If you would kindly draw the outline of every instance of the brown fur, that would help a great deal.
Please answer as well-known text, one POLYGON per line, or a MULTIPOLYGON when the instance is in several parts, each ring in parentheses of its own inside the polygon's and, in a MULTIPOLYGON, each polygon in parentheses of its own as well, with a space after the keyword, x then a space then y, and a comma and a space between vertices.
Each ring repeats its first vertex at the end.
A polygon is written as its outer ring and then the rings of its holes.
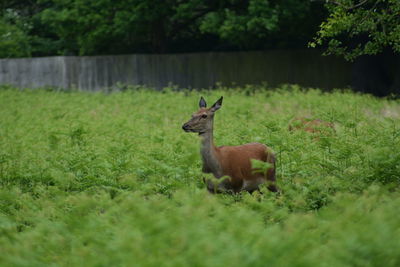
POLYGON ((334 124, 329 122, 324 121, 319 119, 309 119, 302 117, 299 117, 292 119, 288 127, 289 131, 298 130, 303 130, 307 132, 314 133, 319 133, 328 132, 325 130, 333 129, 331 130, 335 131, 334 124))
POLYGON ((251 191, 258 189, 258 179, 271 182, 271 184, 267 187, 272 191, 277 192, 277 187, 273 184, 276 180, 275 175, 275 158, 272 152, 268 152, 268 148, 266 145, 258 143, 251 143, 238 146, 223 146, 215 148, 217 157, 222 169, 223 176, 227 176, 231 177, 231 188, 234 192, 238 192, 242 190, 251 191), (273 168, 268 169, 266 176, 265 175, 254 170, 251 165, 251 159, 254 159, 271 163, 273 168), (242 187, 245 181, 248 185, 247 189, 242 187))
POLYGON ((229 191, 238 192, 243 190, 251 192, 258 189, 258 186, 263 183, 268 182, 268 189, 276 193, 277 189, 275 183, 276 179, 275 174, 275 159, 274 154, 270 151, 266 145, 258 143, 252 143, 236 146, 225 146, 215 147, 213 140, 213 125, 214 113, 222 106, 222 96, 211 108, 207 108, 203 98, 199 101, 200 109, 192 115, 191 119, 183 125, 183 129, 188 132, 197 132, 201 138, 201 153, 203 164, 203 173, 213 173, 215 178, 220 179, 226 175, 230 179, 220 180, 220 183, 216 184, 209 180, 207 181, 207 187, 210 192, 221 191, 229 191), (271 163, 273 167, 268 169, 265 174, 259 172, 251 166, 251 159, 258 160, 271 163))

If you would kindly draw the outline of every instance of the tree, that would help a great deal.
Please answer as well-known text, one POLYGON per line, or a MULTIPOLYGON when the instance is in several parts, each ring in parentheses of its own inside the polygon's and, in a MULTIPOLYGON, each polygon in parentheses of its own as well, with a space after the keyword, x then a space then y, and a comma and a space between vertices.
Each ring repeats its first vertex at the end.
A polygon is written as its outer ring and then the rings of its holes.
POLYGON ((0 20, 0 58, 15 57, 30 57, 30 49, 29 40, 23 31, 16 26, 12 25, 1 19, 0 20))
POLYGON ((31 51, 30 38, 27 32, 29 28, 29 24, 25 23, 25 21, 21 20, 21 16, 19 12, 11 8, 5 8, 8 7, 14 7, 20 4, 18 0, 12 0, 10 1, 5 1, 0 4, 0 58, 15 57, 27 57, 31 56, 31 51))
POLYGON ((32 0, 28 1, 18 0, 2 0, 0 14, 4 18, 3 9, 17 15, 7 24, 17 26, 28 38, 32 56, 57 55, 85 55, 108 54, 181 52, 227 50, 242 50, 274 48, 304 47, 314 34, 324 15, 321 4, 300 0, 288 0, 284 1, 272 0, 134 0, 32 0))
POLYGON ((230 4, 223 5, 219 8, 208 13, 204 17, 200 22, 199 27, 202 32, 216 34, 220 38, 229 42, 243 49, 250 49, 278 47, 284 42, 288 45, 299 43, 306 44, 309 37, 312 31, 316 30, 315 27, 321 19, 322 11, 316 16, 311 16, 313 4, 309 1, 293 0, 281 1, 251 0, 247 1, 233 0, 228 2, 230 4))
POLYGON ((64 42, 63 47, 72 51, 78 48, 81 55, 104 53, 114 53, 124 51, 166 52, 176 42, 189 41, 212 35, 223 42, 228 43, 230 47, 237 47, 241 49, 251 49, 264 48, 269 39, 282 39, 289 35, 295 39, 299 32, 303 32, 307 30, 292 32, 290 29, 300 25, 299 21, 305 18, 310 8, 310 2, 298 0, 283 1, 280 5, 278 1, 256 0, 190 0, 186 1, 174 0, 159 1, 155 0, 127 0, 123 1, 101 0, 44 0, 51 4, 38 15, 44 26, 45 25, 64 42), (290 21, 292 27, 286 26, 286 21, 290 21), (281 36, 277 38, 278 32, 281 36), (284 30, 291 34, 287 34, 284 30))
POLYGON ((396 53, 400 53, 400 0, 327 0, 327 6, 329 13, 329 17, 321 24, 314 41, 310 43, 310 47, 323 46, 327 47, 326 54, 333 54, 340 55, 351 61, 357 57, 363 55, 375 55, 387 48, 391 48, 396 53))

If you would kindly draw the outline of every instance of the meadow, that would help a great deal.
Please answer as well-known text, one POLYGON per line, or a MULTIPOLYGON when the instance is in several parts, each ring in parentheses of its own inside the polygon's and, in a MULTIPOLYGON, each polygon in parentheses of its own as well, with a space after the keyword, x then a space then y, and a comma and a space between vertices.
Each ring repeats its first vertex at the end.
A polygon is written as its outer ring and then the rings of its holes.
POLYGON ((160 92, 133 87, 125 91, 108 93, 68 92, 49 90, 23 90, 2 86, 0 92, 0 266, 400 266, 400 102, 341 90, 325 93, 315 89, 304 89, 297 86, 284 86, 277 88, 247 87, 197 91, 166 89, 160 92), (217 145, 237 145, 250 142, 260 142, 272 147, 277 157, 277 179, 281 191, 278 195, 262 187, 260 192, 233 194, 208 194, 202 179, 199 141, 196 134, 185 133, 180 127, 198 107, 198 100, 202 94, 211 104, 223 94, 225 103, 215 116, 214 137, 217 145), (304 116, 334 123, 336 132, 317 134, 288 130, 288 125, 294 116, 304 116))

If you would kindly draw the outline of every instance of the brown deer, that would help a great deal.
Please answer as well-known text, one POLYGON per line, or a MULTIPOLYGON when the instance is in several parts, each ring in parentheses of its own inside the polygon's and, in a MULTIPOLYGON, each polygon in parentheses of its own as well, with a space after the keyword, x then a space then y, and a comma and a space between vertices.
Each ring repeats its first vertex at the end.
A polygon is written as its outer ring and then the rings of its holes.
POLYGON ((293 119, 292 119, 288 126, 289 131, 298 130, 303 130, 310 133, 321 134, 329 134, 336 131, 333 123, 328 122, 318 119, 313 119, 302 117, 297 117, 293 119))
POLYGON ((208 108, 205 99, 201 97, 199 103, 199 110, 193 114, 191 119, 182 126, 183 130, 187 132, 197 132, 201 140, 201 147, 200 151, 203 164, 202 172, 207 173, 212 173, 215 178, 220 179, 217 183, 215 183, 209 179, 207 181, 207 187, 210 192, 222 192, 229 191, 238 192, 243 190, 251 192, 259 189, 259 185, 267 181, 269 191, 277 192, 275 173, 275 156, 266 145, 258 143, 252 143, 236 146, 225 146, 215 147, 213 139, 213 125, 215 112, 220 109, 222 105, 223 97, 217 100, 213 107, 208 108), (264 174, 259 170, 252 167, 251 159, 270 163, 272 166, 264 174), (227 175, 230 179, 221 179, 227 175))

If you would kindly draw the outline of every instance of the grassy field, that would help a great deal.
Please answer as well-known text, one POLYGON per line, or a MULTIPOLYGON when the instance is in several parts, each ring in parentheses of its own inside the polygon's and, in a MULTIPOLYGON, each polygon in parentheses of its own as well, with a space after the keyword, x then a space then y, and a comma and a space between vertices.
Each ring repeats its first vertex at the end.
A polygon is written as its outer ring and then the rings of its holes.
POLYGON ((159 92, 137 89, 112 94, 34 90, 18 90, 6 87, 0 88, 0 266, 283 266, 400 266, 400 102, 340 91, 325 94, 318 90, 302 90, 294 85, 268 91, 247 87, 242 90, 223 88, 213 91, 182 91, 166 90, 159 92), (223 94, 225 103, 215 116, 215 139, 217 145, 235 145, 251 142, 265 143, 275 151, 277 158, 277 175, 282 194, 274 194, 262 187, 263 192, 213 195, 206 191, 202 178, 198 136, 182 131, 181 126, 197 108, 200 94, 211 103, 223 94), (316 137, 303 131, 288 131, 288 124, 294 116, 305 116, 335 123, 336 133, 316 137))

